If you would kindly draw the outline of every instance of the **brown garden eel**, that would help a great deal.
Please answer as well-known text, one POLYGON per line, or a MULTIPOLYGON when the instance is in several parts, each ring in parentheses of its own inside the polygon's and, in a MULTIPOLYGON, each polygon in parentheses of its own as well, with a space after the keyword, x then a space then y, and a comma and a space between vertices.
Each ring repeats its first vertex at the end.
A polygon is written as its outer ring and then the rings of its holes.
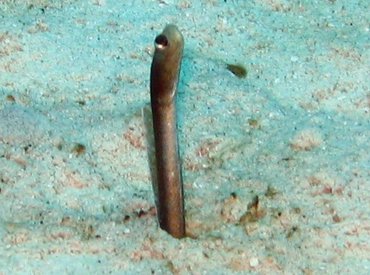
POLYGON ((153 123, 156 165, 155 168, 156 178, 154 179, 157 190, 157 208, 159 224, 161 228, 176 238, 181 238, 185 236, 185 227, 184 204, 182 180, 178 149, 178 142, 176 128, 176 93, 181 63, 184 44, 184 40, 182 35, 176 26, 170 24, 165 27, 162 33, 155 38, 155 50, 151 67, 150 84, 151 103, 153 123))

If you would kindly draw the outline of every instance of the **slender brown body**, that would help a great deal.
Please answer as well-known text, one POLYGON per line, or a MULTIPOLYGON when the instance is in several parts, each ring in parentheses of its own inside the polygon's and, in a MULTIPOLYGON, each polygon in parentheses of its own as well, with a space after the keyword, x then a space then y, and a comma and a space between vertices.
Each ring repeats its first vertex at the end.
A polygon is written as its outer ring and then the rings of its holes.
POLYGON ((185 236, 184 202, 181 173, 178 150, 178 146, 176 128, 176 108, 175 99, 184 43, 183 38, 176 26, 172 25, 167 25, 161 34, 156 37, 155 42, 155 51, 151 68, 150 87, 155 147, 156 165, 157 207, 159 223, 161 228, 165 230, 174 237, 181 238, 185 236))

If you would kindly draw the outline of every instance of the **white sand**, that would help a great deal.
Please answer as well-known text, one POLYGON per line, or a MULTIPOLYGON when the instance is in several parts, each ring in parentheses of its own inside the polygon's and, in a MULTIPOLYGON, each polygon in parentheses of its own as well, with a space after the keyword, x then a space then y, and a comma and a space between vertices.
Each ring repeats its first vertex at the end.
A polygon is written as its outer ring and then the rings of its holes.
POLYGON ((7 0, 0 3, 0 274, 233 274, 237 272, 263 274, 370 274, 370 77, 369 4, 367 0, 331 1, 237 0, 85 1, 7 0), (143 109, 149 102, 149 74, 154 38, 167 23, 175 23, 183 33, 186 43, 178 96, 179 131, 186 202, 187 231, 192 238, 175 240, 158 228, 148 164, 143 109), (246 78, 238 78, 226 69, 226 63, 243 64, 249 73, 246 78), (252 203, 258 195, 258 205, 252 203))

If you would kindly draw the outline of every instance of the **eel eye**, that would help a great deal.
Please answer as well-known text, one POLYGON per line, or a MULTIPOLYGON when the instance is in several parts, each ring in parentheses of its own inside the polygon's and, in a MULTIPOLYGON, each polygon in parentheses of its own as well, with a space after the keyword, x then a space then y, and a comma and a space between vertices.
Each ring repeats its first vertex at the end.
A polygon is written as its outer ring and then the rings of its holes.
POLYGON ((162 34, 158 35, 155 39, 155 44, 156 48, 160 49, 165 48, 168 44, 168 40, 166 36, 162 34))

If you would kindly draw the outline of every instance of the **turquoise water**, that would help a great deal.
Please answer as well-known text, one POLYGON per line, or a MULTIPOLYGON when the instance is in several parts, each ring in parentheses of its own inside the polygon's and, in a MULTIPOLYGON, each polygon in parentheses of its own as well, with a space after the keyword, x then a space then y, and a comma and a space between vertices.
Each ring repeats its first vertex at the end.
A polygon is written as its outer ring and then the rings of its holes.
POLYGON ((365 207, 370 193, 369 56, 369 4, 365 1, 323 1, 319 3, 308 1, 107 1, 3 1, 0 6, 0 271, 6 274, 52 273, 179 274, 287 273, 367 274, 370 267, 369 250, 369 208, 365 207), (148 162, 144 111, 149 103, 149 75, 155 37, 168 22, 176 24, 186 39, 178 95, 178 126, 184 185, 188 239, 175 240, 158 228, 148 162), (246 78, 238 78, 226 69, 226 64, 242 64, 248 72, 246 78))

